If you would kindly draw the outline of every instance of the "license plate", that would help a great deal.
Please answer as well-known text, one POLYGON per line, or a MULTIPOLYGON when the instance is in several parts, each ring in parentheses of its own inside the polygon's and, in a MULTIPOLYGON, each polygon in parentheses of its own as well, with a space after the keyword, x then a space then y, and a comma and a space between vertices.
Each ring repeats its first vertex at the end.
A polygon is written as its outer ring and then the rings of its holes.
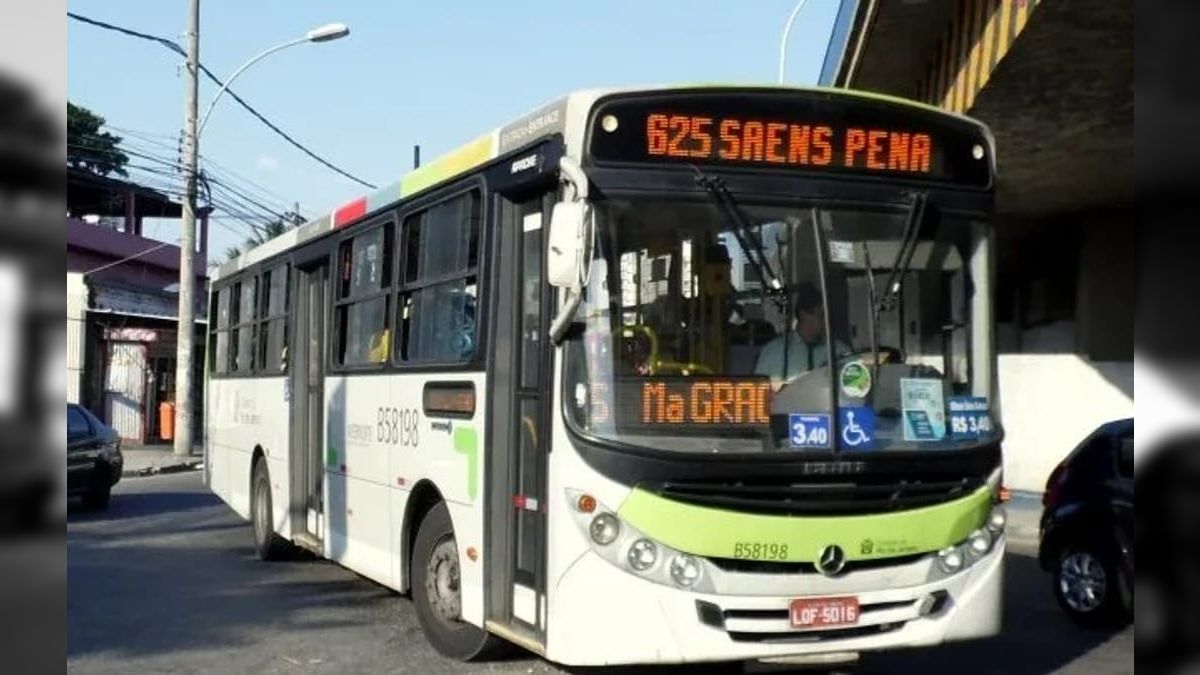
POLYGON ((793 628, 814 628, 844 626, 857 624, 859 617, 859 600, 853 596, 844 597, 812 598, 801 598, 792 600, 790 606, 790 620, 793 628))

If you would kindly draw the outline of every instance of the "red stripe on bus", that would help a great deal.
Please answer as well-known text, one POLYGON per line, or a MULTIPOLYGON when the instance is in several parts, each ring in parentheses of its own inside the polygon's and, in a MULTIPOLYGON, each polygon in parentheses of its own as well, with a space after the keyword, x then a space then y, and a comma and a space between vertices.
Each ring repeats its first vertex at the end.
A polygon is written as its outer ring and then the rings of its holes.
POLYGON ((333 222, 334 228, 339 228, 358 218, 362 217, 366 212, 366 198, 365 196, 348 203, 335 210, 333 217, 333 222))

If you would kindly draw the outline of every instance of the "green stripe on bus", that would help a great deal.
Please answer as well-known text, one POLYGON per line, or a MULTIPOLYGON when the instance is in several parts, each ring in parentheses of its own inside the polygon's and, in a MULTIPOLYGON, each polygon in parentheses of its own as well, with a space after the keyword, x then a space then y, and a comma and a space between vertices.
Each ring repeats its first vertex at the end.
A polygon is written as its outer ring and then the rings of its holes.
POLYGON ((466 490, 468 498, 473 501, 477 497, 478 487, 478 436, 476 430, 470 427, 458 427, 453 430, 453 442, 455 452, 465 456, 467 464, 467 481, 466 490))
POLYGON ((831 544, 841 546, 848 560, 878 559, 934 551, 961 541, 984 522, 991 505, 991 491, 985 486, 971 494, 951 502, 904 511, 867 515, 807 517, 778 516, 737 512, 689 504, 662 497, 642 489, 635 489, 617 511, 621 519, 648 536, 675 549, 696 555, 726 558, 744 558, 816 563, 823 549, 831 544))

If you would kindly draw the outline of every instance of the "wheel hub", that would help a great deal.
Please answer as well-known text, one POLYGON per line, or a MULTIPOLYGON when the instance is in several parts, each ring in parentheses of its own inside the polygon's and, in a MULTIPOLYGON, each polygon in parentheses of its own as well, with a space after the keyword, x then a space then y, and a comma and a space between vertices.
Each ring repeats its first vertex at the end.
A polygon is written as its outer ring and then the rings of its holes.
POLYGON ((461 612, 460 572, 454 538, 445 538, 435 546, 427 566, 425 584, 428 598, 435 614, 445 623, 459 622, 461 612))
POLYGON ((1095 610, 1104 602, 1107 584, 1106 574, 1100 562, 1088 552, 1074 552, 1065 557, 1060 564, 1060 590, 1066 603, 1075 611, 1085 613, 1095 610))

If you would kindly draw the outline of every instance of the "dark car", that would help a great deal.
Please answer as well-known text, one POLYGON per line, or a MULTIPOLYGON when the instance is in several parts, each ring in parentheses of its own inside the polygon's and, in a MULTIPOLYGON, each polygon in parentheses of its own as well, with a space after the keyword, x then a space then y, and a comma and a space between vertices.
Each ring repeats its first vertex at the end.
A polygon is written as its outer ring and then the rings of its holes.
POLYGON ((69 496, 81 496, 86 507, 93 508, 105 508, 109 502, 111 489, 121 478, 123 462, 118 434, 83 407, 75 404, 67 404, 67 487, 69 496))
POLYGON ((1134 561, 1133 527, 1134 513, 1134 419, 1125 419, 1104 424, 1091 433, 1051 472, 1044 494, 1039 555, 1041 566, 1052 574, 1054 594, 1063 610, 1079 624, 1092 627, 1119 626, 1132 618, 1134 561))

